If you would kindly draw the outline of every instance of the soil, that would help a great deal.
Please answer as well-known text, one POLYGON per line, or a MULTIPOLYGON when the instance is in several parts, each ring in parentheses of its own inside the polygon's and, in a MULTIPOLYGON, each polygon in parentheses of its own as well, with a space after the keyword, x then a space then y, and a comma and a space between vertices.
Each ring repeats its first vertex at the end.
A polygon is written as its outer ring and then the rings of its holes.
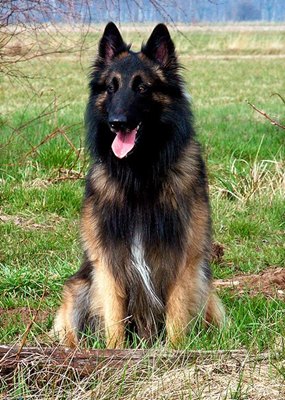
POLYGON ((2 327, 4 327, 11 323, 16 324, 20 322, 24 324, 24 325, 28 325, 31 321, 34 316, 36 323, 42 323, 46 321, 48 317, 51 313, 49 310, 41 310, 37 312, 35 309, 31 309, 27 307, 17 307, 12 309, 8 309, 0 308, 0 322, 2 327))
POLYGON ((272 266, 258 274, 238 275, 234 276, 229 279, 216 280, 214 285, 218 288, 230 288, 234 292, 240 295, 246 293, 252 296, 255 296, 262 293, 264 296, 269 297, 283 299, 285 300, 285 268, 272 266))

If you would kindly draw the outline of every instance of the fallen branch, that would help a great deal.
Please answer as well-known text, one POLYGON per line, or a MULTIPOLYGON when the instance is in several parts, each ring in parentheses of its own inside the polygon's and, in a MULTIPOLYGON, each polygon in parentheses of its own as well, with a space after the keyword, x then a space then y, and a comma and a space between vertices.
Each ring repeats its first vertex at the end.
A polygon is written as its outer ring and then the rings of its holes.
POLYGON ((144 350, 138 349, 114 350, 108 349, 88 350, 70 349, 62 347, 51 348, 45 347, 22 347, 19 352, 19 347, 3 346, 0 346, 0 377, 11 373, 20 367, 29 368, 41 367, 57 368, 64 371, 71 370, 81 377, 89 376, 91 373, 107 369, 111 371, 115 369, 120 369, 138 366, 147 365, 158 367, 162 365, 165 366, 192 364, 199 359, 208 360, 212 360, 216 358, 224 357, 247 362, 270 358, 268 354, 251 355, 245 350, 236 350, 226 351, 222 350, 210 351, 171 351, 166 349, 158 350, 144 350))

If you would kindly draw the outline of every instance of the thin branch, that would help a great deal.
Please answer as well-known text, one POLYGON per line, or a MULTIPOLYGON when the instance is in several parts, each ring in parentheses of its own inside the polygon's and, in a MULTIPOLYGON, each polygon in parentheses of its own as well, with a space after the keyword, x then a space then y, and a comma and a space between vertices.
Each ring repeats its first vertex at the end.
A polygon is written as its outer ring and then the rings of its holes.
POLYGON ((16 358, 19 358, 21 352, 26 343, 28 336, 38 316, 42 303, 47 292, 45 287, 42 295, 35 313, 32 317, 25 331, 19 347, 18 351, 16 355, 16 358))
POLYGON ((277 126, 282 129, 285 130, 285 126, 280 124, 280 123, 273 119, 266 113, 263 111, 259 109, 254 105, 247 100, 247 104, 248 104, 256 111, 263 116, 268 120, 270 121, 272 125, 277 126))
POLYGON ((278 93, 274 93, 270 96, 272 97, 273 96, 278 96, 285 105, 285 98, 278 93))

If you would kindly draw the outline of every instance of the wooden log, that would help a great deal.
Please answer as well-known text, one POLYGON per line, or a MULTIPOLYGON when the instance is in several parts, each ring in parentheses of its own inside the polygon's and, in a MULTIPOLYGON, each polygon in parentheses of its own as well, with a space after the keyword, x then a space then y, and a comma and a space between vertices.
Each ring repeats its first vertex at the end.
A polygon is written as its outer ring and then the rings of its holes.
POLYGON ((47 367, 51 368, 55 368, 66 371, 67 369, 72 370, 81 377, 88 376, 94 372, 99 371, 129 368, 134 368, 138 367, 141 372, 143 366, 148 366, 157 367, 162 366, 183 365, 196 362, 199 359, 203 359, 204 363, 208 359, 220 358, 221 356, 245 359, 249 357, 248 352, 239 350, 229 351, 173 351, 164 349, 156 350, 129 349, 121 350, 102 349, 92 350, 71 349, 63 347, 27 347, 19 348, 15 346, 10 346, 0 345, 0 376, 4 376, 16 370, 20 367, 25 368, 47 367))

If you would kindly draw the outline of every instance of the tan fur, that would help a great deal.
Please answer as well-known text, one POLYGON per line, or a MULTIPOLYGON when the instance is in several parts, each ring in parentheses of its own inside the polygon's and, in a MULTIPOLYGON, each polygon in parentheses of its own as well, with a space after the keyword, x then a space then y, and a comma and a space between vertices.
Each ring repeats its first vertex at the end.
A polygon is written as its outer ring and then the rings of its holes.
MULTIPOLYGON (((107 172, 103 166, 98 166, 92 173, 91 179, 92 183, 92 187, 97 190, 100 194, 100 202, 103 203, 107 201, 118 203, 122 203, 124 200, 124 193, 119 187, 117 182, 109 178, 107 172)), ((92 213, 87 215, 93 219, 92 213)))
POLYGON ((106 81, 111 82, 113 78, 116 78, 120 84, 122 81, 122 76, 118 72, 114 72, 110 74, 109 70, 108 69, 104 72, 103 72, 100 78, 99 83, 102 84, 106 83, 106 81))
MULTIPOLYGON (((172 344, 179 345, 182 341, 191 326, 191 322, 195 316, 202 313, 206 322, 218 326, 222 326, 225 316, 224 309, 221 302, 211 286, 203 276, 201 272, 201 264, 203 261, 205 241, 207 241, 208 221, 208 206, 200 200, 195 202, 191 211, 192 218, 188 233, 188 251, 184 265, 181 266, 179 273, 170 291, 167 302, 166 309, 166 329, 168 338, 172 344)), ((164 191, 162 201, 169 201, 175 191, 180 190, 189 190, 189 186, 192 187, 191 176, 194 180, 196 175, 195 170, 196 166, 194 162, 189 162, 189 160, 194 160, 198 154, 198 146, 192 142, 179 162, 175 171, 179 170, 179 174, 173 173, 169 184, 164 191), (181 176, 185 175, 185 187, 181 187, 181 176)), ((174 210, 178 205, 172 203, 174 210)))
POLYGON ((166 326, 167 336, 170 343, 176 346, 181 344, 190 327, 191 320, 195 317, 201 308, 201 296, 203 289, 202 284, 199 280, 195 266, 187 264, 180 272, 171 290, 167 300, 166 309, 166 326))
POLYGON ((103 263, 97 264, 96 273, 96 277, 91 289, 91 305, 90 303, 91 312, 95 314, 99 313, 104 322, 106 344, 108 348, 122 348, 124 344, 125 332, 125 297, 124 293, 116 282, 108 267, 103 263))
POLYGON ((160 102, 161 104, 166 105, 170 105, 172 102, 171 98, 168 96, 161 93, 153 93, 152 96, 154 101, 160 102))
POLYGON ((77 281, 72 287, 64 286, 62 305, 57 312, 54 323, 53 328, 52 335, 59 339, 60 343, 72 348, 77 346, 78 344, 77 334, 76 333, 75 328, 72 323, 72 319, 73 311, 75 307, 75 303, 77 300, 77 291, 82 283, 81 281, 77 281))
POLYGON ((98 252, 99 248, 97 231, 96 222, 93 217, 92 213, 93 203, 92 199, 94 198, 90 197, 83 206, 81 220, 81 233, 83 248, 87 253, 92 263, 97 263, 99 256, 98 252))
POLYGON ((205 311, 205 323, 208 325, 214 325, 220 328, 223 326, 226 320, 225 312, 224 307, 221 301, 217 295, 216 294, 214 290, 212 290, 208 298, 205 311))
POLYGON ((121 60, 129 56, 131 54, 127 51, 124 51, 122 52, 118 55, 115 57, 119 60, 121 60))
POLYGON ((105 101, 106 101, 107 93, 105 92, 101 94, 100 94, 96 100, 95 104, 96 108, 101 109, 99 110, 103 110, 105 101))
MULTIPOLYGON (((193 211, 193 218, 191 222, 195 227, 195 231, 189 230, 189 245, 188 254, 184 264, 181 267, 178 275, 170 291, 166 307, 166 329, 168 338, 172 344, 176 345, 180 343, 185 336, 190 327, 191 320, 199 314, 206 305, 208 293, 208 284, 201 274, 201 267, 203 252, 204 239, 206 228, 207 218, 207 210, 205 206, 203 212, 197 212, 197 209, 193 211)), ((204 208, 200 204, 201 209, 204 208)))
MULTIPOLYGON (((124 290, 120 288, 111 273, 98 244, 97 237, 96 225, 93 221, 92 211, 93 205, 91 198, 84 206, 82 216, 82 233, 83 245, 87 252, 90 259, 94 265, 94 275, 90 290, 90 307, 91 315, 96 315, 100 317, 104 325, 105 331, 106 343, 108 348, 119 348, 123 347, 125 333, 125 297, 124 290)), ((75 331, 71 321, 75 303, 78 299, 77 290, 83 284, 79 279, 76 283, 72 283, 64 287, 63 301, 61 306, 57 313, 55 320, 53 329, 56 335, 61 342, 70 347, 75 347, 78 343, 75 331)))
POLYGON ((147 56, 141 52, 141 53, 138 54, 138 57, 145 63, 149 64, 152 68, 153 71, 157 78, 158 78, 163 82, 167 81, 166 80, 162 70, 159 66, 155 66, 151 63, 150 62, 147 56))
POLYGON ((89 222, 95 220, 92 214, 93 204, 92 197, 85 205, 83 209, 81 230, 83 242, 83 246, 86 250, 90 259, 94 265, 94 278, 91 286, 90 295, 91 302, 90 306, 91 312, 95 315, 99 315, 102 319, 104 324, 107 347, 112 348, 119 348, 123 346, 124 339, 125 297, 123 289, 119 287, 111 273, 98 244, 96 225, 95 223, 92 224, 89 222))
POLYGON ((190 256, 183 269, 182 268, 171 290, 167 301, 166 310, 166 325, 167 337, 170 343, 176 347, 183 344, 185 338, 191 327, 194 320, 198 315, 202 316, 207 325, 212 324, 222 328, 225 317, 224 309, 220 300, 210 285, 200 276, 198 267, 199 263, 193 261, 190 256))

